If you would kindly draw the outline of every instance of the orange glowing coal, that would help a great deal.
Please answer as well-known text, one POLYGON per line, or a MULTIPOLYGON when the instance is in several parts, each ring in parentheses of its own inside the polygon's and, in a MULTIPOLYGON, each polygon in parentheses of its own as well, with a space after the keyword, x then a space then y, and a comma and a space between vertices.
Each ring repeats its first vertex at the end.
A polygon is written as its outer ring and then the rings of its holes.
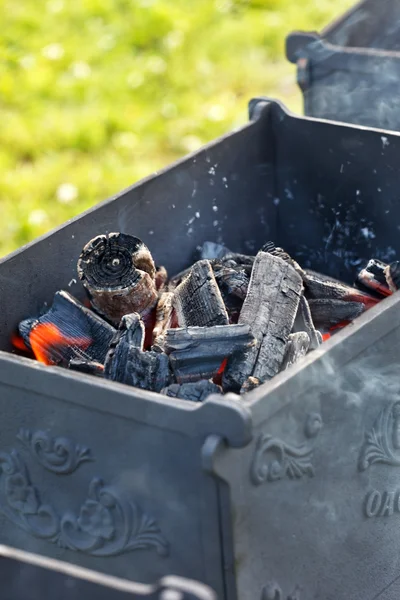
POLYGON ((55 358, 62 356, 62 349, 72 346, 78 347, 81 350, 86 350, 92 342, 91 338, 79 337, 71 337, 66 335, 55 325, 51 323, 40 323, 34 326, 29 335, 29 339, 32 350, 37 360, 47 365, 52 365, 57 364, 61 361, 55 358))

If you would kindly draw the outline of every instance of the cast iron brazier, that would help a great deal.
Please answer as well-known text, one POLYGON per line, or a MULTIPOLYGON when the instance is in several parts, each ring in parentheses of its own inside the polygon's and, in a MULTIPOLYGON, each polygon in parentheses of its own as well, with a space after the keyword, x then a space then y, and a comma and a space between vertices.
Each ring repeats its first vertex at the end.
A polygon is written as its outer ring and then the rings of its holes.
POLYGON ((107 201, 1 261, 2 309, 0 316, 0 395, 2 422, 0 433, 0 542, 106 573, 148 583, 170 573, 206 582, 222 598, 369 600, 399 598, 399 559, 400 493, 399 406, 400 315, 398 294, 384 300, 286 372, 245 396, 210 397, 202 404, 181 401, 53 367, 10 354, 9 336, 20 320, 36 313, 63 287, 81 299, 84 293, 76 282, 76 262, 82 246, 96 234, 115 231, 132 233, 151 245, 155 259, 173 273, 190 264, 195 248, 205 240, 222 241, 232 250, 254 252, 271 238, 305 265, 351 283, 364 260, 374 257, 388 262, 400 254, 399 221, 400 135, 293 116, 277 103, 261 99, 250 102, 251 122, 107 201))
POLYGON ((286 50, 288 59, 297 65, 297 81, 303 93, 305 115, 395 130, 400 130, 399 92, 400 86, 400 5, 398 0, 363 0, 354 7, 318 34, 314 32, 293 32, 287 37, 286 50))

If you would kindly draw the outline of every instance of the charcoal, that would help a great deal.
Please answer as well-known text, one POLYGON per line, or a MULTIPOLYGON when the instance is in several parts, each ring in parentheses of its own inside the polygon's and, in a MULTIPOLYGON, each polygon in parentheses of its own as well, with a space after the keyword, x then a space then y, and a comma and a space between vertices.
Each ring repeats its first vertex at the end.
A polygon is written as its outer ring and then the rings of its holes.
MULTIPOLYGON (((221 262, 215 262, 211 265, 228 314, 230 323, 237 323, 243 303, 247 293, 250 276, 246 269, 243 265, 238 265, 233 261, 229 262, 235 266, 226 266, 221 262)), ((250 273, 252 268, 251 266, 250 273)))
POLYGON ((163 339, 167 330, 170 328, 173 316, 173 308, 172 304, 174 293, 172 292, 165 292, 161 294, 156 307, 156 320, 153 332, 153 345, 162 347, 163 343, 163 339))
POLYGON ((179 285, 174 292, 173 305, 176 312, 178 323, 180 327, 190 327, 194 326, 205 327, 211 327, 217 325, 225 325, 229 323, 229 318, 209 260, 202 260, 194 264, 188 276, 179 285))
POLYGON ((228 296, 233 295, 244 301, 247 294, 249 282, 249 276, 243 267, 239 265, 235 267, 228 267, 221 263, 217 263, 212 266, 215 278, 223 296, 228 296))
POLYGON ((154 262, 148 249, 140 239, 132 236, 120 233, 112 233, 108 235, 100 235, 91 240, 83 249, 78 262, 78 274, 89 295, 93 308, 116 326, 124 315, 135 312, 143 316, 149 313, 155 305, 158 297, 155 280, 156 271, 154 262))
POLYGON ((310 309, 314 324, 319 329, 328 329, 343 322, 349 323, 364 312, 367 307, 361 302, 333 299, 310 299, 309 302, 310 309))
POLYGON ((282 366, 282 370, 286 370, 288 368, 292 365, 298 362, 302 357, 306 355, 310 347, 310 338, 307 332, 298 332, 290 335, 286 349, 284 360, 282 366))
POLYGON ((65 291, 60 291, 55 294, 51 308, 44 314, 36 319, 29 318, 19 323, 19 331, 27 347, 32 350, 37 360, 46 364, 68 366, 70 360, 75 358, 86 359, 103 364, 110 344, 116 329, 65 291))
POLYGON ((310 342, 310 349, 316 349, 322 342, 322 336, 320 332, 316 330, 313 321, 308 301, 303 294, 301 295, 299 305, 293 328, 293 333, 302 332, 304 331, 308 334, 310 342))
POLYGON ((104 376, 107 379, 147 390, 158 392, 170 383, 171 377, 169 366, 169 361, 167 355, 151 351, 144 351, 122 340, 116 347, 110 350, 105 363, 104 376))
POLYGON ((275 246, 274 242, 268 241, 261 249, 261 251, 268 253, 276 257, 278 257, 287 262, 297 271, 303 275, 303 270, 297 262, 282 248, 275 246))
POLYGON ((145 329, 143 321, 138 313, 132 313, 122 317, 117 331, 109 347, 114 347, 123 340, 125 343, 143 350, 145 335, 145 329))
POLYGON ((187 278, 190 274, 192 267, 187 267, 189 268, 185 269, 174 276, 169 280, 166 286, 166 290, 164 291, 173 292, 183 281, 183 280, 187 278))
POLYGON ((261 381, 258 379, 254 377, 251 376, 247 378, 247 379, 243 384, 240 390, 240 393, 243 394, 247 393, 255 389, 261 385, 261 381))
POLYGON ((207 241, 197 248, 199 260, 208 259, 206 260, 220 259, 231 252, 222 244, 217 243, 213 242, 207 241))
POLYGON ((377 303, 377 299, 367 293, 355 288, 349 286, 344 283, 316 272, 309 270, 304 270, 303 279, 305 291, 305 295, 308 300, 328 300, 332 299, 363 303, 369 308, 377 303))
POLYGON ((217 374, 223 360, 241 350, 250 347, 254 340, 248 325, 227 325, 225 326, 178 328, 168 330, 165 336, 164 350, 170 357, 170 364, 178 383, 194 382, 203 379, 210 379, 217 374))
POLYGON ((104 365, 96 362, 82 359, 70 359, 68 366, 69 369, 82 373, 93 375, 100 377, 103 377, 104 373, 104 365))
POLYGON ((271 254, 260 251, 257 256, 255 261, 247 295, 239 319, 239 324, 249 325, 256 341, 254 345, 245 352, 231 357, 225 370, 222 381, 224 390, 239 391, 246 380, 251 376, 259 379, 261 383, 271 378, 279 372, 284 358, 287 342, 292 329, 299 304, 302 288, 302 278, 289 263, 271 254))
POLYGON ((396 292, 400 287, 400 262, 398 261, 393 262, 385 268, 385 274, 386 280, 391 292, 396 292))
POLYGON ((385 271, 388 265, 376 259, 370 259, 367 264, 360 272, 357 276, 356 285, 372 294, 376 294, 379 298, 385 297, 391 294, 391 291, 387 282, 385 271))
POLYGON ((233 263, 240 266, 245 267, 243 268, 250 267, 254 266, 255 256, 247 255, 239 253, 229 252, 220 261, 227 266, 229 266, 228 262, 229 263, 233 263))
POLYGON ((219 386, 208 380, 201 380, 194 383, 172 384, 162 389, 160 393, 170 397, 181 399, 188 400, 195 402, 203 402, 210 394, 222 394, 222 390, 219 386))
POLYGON ((156 288, 159 293, 164 291, 165 290, 168 279, 168 274, 166 268, 162 266, 156 268, 155 279, 155 284, 156 288))

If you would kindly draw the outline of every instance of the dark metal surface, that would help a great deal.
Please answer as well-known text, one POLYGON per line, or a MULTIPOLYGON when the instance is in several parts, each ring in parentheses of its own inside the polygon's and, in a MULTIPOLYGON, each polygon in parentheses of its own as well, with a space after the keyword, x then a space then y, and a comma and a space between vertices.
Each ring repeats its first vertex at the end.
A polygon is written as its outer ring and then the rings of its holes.
POLYGON ((7 353, 9 336, 19 320, 32 314, 61 287, 79 295, 82 290, 71 282, 80 250, 91 236, 120 228, 142 238, 157 258, 173 272, 189 265, 198 245, 208 239, 226 244, 232 251, 254 252, 271 238, 304 265, 351 283, 362 263, 372 257, 388 262, 400 255, 399 134, 292 116, 279 103, 256 99, 251 105, 252 122, 128 190, 1 261, 0 364, 0 542, 101 572, 149 584, 171 573, 207 583, 225 600, 275 599, 398 600, 398 480, 400 462, 398 433, 398 366, 400 359, 400 315, 398 294, 388 298, 292 368, 245 396, 210 397, 203 405, 167 397, 54 367, 48 367, 7 353), (53 268, 53 255, 58 250, 57 269, 53 268))
POLYGON ((320 33, 293 32, 286 39, 286 53, 289 60, 297 65, 297 82, 303 93, 305 114, 313 117, 337 120, 386 129, 400 130, 399 96, 400 66, 400 5, 398 0, 363 0, 320 33))
POLYGON ((2 600, 71 600, 216 600, 216 595, 209 587, 195 581, 173 576, 165 577, 156 584, 152 585, 147 585, 104 575, 60 561, 45 558, 9 547, 0 545, 0 583, 2 600))

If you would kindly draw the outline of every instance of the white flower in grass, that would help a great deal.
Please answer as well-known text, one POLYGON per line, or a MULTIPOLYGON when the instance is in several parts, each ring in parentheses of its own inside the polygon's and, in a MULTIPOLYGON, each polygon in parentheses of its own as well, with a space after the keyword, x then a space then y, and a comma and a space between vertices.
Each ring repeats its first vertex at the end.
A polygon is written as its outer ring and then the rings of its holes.
POLYGON ((46 46, 42 49, 42 53, 45 58, 55 61, 61 59, 64 55, 65 51, 62 45, 58 43, 53 43, 46 46))
POLYGON ((64 183, 59 185, 56 192, 57 201, 62 204, 67 204, 71 203, 77 199, 78 195, 78 188, 74 184, 68 183, 64 183))
POLYGON ((46 222, 48 220, 48 216, 45 210, 41 209, 36 209, 32 211, 31 211, 28 217, 28 221, 29 225, 34 226, 39 226, 46 222))

